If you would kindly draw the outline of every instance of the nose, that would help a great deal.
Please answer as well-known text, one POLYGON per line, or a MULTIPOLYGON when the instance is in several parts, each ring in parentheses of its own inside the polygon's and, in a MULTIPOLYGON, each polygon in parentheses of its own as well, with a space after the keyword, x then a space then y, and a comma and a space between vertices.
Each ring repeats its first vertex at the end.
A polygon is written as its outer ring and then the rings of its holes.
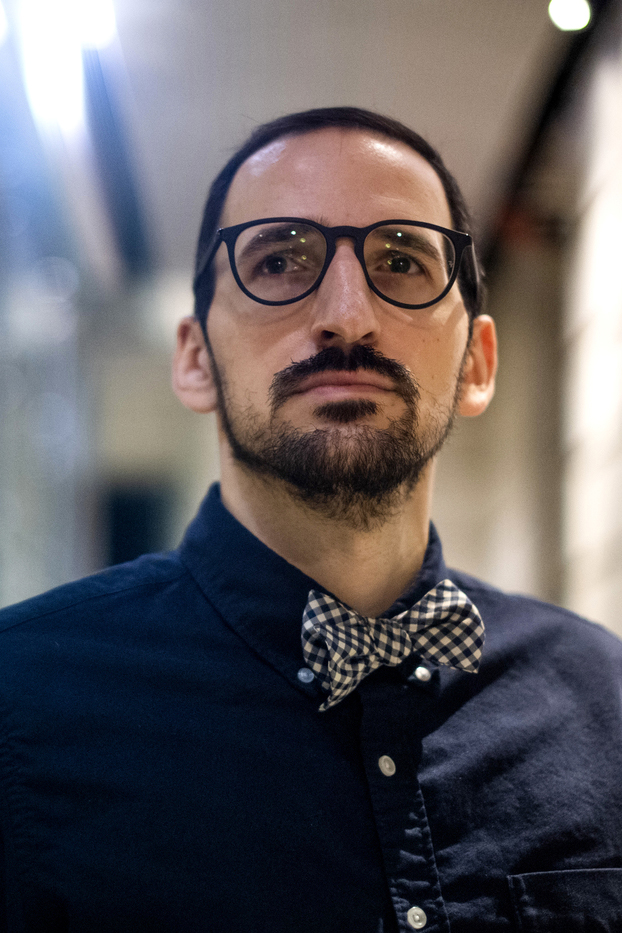
POLYGON ((335 254, 323 280, 314 296, 313 325, 313 334, 319 348, 330 345, 352 345, 358 343, 373 345, 378 337, 378 324, 375 297, 369 288, 364 272, 354 250, 353 242, 347 238, 341 238, 337 241, 335 254))

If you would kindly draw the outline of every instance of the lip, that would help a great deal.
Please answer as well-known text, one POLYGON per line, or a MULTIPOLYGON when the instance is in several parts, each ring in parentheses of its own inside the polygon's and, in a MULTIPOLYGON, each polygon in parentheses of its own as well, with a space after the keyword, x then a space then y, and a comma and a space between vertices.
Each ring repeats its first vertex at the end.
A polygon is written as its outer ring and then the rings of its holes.
POLYGON ((390 392, 395 391, 393 384, 387 378, 375 373, 366 371, 357 372, 327 371, 322 373, 315 374, 304 379, 294 394, 302 394, 313 391, 323 394, 333 391, 344 392, 350 394, 355 394, 363 392, 390 392))

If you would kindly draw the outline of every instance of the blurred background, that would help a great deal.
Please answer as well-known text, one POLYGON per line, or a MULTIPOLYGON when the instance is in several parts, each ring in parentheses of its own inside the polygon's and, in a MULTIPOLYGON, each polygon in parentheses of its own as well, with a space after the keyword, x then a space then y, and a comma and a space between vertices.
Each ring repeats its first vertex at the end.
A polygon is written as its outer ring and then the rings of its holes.
POLYGON ((622 234, 622 8, 611 0, 532 0, 226 0, 0 0, 0 606, 146 551, 175 546, 217 470, 214 424, 181 408, 170 390, 169 368, 176 321, 192 310, 190 285, 196 236, 207 188, 213 175, 257 123, 307 107, 349 104, 380 110, 412 126, 438 147, 471 202, 488 271, 489 310, 499 325, 501 365, 497 396, 486 416, 459 424, 441 458, 434 512, 449 562, 504 587, 556 601, 622 632, 622 234))

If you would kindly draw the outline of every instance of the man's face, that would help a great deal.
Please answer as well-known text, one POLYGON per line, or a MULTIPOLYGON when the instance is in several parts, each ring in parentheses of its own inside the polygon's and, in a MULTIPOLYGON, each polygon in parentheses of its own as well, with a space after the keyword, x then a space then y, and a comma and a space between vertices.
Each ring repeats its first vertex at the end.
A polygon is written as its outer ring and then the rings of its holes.
MULTIPOLYGON (((207 323, 213 373, 219 390, 219 422, 235 458, 250 469, 286 480, 305 500, 326 506, 328 502, 347 513, 348 502, 366 503, 377 512, 394 501, 400 490, 411 488, 447 434, 457 403, 461 370, 468 340, 468 318, 457 286, 440 302, 426 309, 408 310, 393 306, 370 291, 350 241, 344 237, 319 288, 304 300, 282 306, 264 306, 243 295, 232 276, 224 245, 215 258, 216 288, 207 323)), ((452 227, 442 183, 430 165, 406 145, 358 130, 325 129, 295 137, 279 139, 243 163, 232 183, 221 222, 223 227, 265 217, 298 216, 326 224, 364 226, 386 219, 412 219, 452 227)))

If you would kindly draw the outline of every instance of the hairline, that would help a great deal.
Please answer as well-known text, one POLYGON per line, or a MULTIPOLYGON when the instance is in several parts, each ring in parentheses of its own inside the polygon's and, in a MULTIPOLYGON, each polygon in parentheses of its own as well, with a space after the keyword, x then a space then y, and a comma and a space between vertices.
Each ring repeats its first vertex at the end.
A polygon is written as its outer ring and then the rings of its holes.
POLYGON ((224 216, 232 187, 241 170, 255 156, 279 141, 298 138, 328 131, 338 130, 338 131, 359 133, 378 140, 388 140, 393 143, 402 144, 412 153, 424 160, 427 165, 432 169, 441 186, 444 202, 447 208, 451 225, 455 223, 452 209, 443 180, 436 168, 423 154, 404 140, 392 136, 379 130, 364 127, 352 126, 336 126, 328 125, 321 127, 313 127, 285 133, 274 138, 248 155, 237 167, 234 174, 230 180, 217 223, 220 228, 224 216))

